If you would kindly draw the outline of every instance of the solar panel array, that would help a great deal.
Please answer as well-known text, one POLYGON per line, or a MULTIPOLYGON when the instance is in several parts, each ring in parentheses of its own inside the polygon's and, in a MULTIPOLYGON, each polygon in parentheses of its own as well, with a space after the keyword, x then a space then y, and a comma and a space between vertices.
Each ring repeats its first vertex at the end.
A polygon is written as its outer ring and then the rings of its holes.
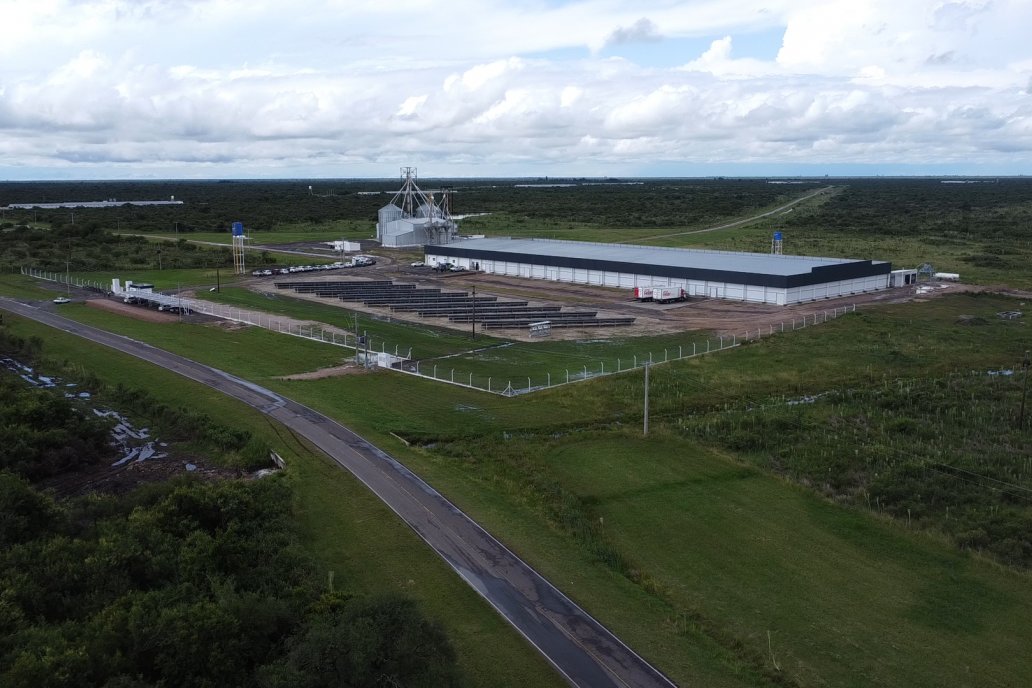
POLYGON ((485 329, 501 329, 522 328, 536 322, 550 320, 552 328, 589 327, 606 327, 628 325, 634 322, 634 317, 598 317, 597 311, 581 310, 565 310, 560 306, 528 305, 527 301, 510 300, 500 301, 494 296, 473 296, 467 292, 451 291, 445 292, 440 289, 417 287, 413 284, 395 283, 389 280, 365 281, 275 282, 277 289, 291 289, 298 293, 359 303, 368 306, 388 308, 391 312, 412 313, 424 318, 447 318, 450 323, 475 323, 485 329))

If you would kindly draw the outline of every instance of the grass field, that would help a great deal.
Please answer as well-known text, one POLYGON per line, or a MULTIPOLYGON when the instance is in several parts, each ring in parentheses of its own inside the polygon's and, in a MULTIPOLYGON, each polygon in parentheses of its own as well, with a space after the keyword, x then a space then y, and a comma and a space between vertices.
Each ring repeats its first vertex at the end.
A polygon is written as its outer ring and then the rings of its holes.
MULTIPOLYGON (((370 334, 370 349, 378 352, 383 347, 392 352, 398 346, 403 354, 411 347, 414 356, 443 356, 467 350, 474 347, 468 336, 451 330, 430 326, 420 326, 389 319, 386 315, 371 316, 365 313, 359 313, 359 329, 370 334)), ((271 281, 267 285, 268 292, 259 293, 243 288, 227 288, 217 293, 201 292, 198 297, 215 302, 299 319, 316 321, 352 332, 354 328, 355 311, 323 303, 294 298, 288 295, 292 292, 276 290, 271 281)), ((485 337, 479 340, 479 346, 498 344, 501 340, 485 337)))
POLYGON ((350 475, 255 410, 206 387, 142 361, 10 315, 6 319, 16 334, 44 338, 46 357, 72 362, 75 368, 93 372, 106 383, 146 389, 162 402, 200 409, 223 424, 249 430, 269 444, 287 460, 289 477, 295 484, 297 512, 304 542, 328 576, 332 571, 335 589, 375 594, 395 592, 415 598, 426 612, 443 623, 458 653, 460 665, 472 686, 556 686, 565 685, 541 656, 521 639, 499 616, 382 503, 350 475))
POLYGON ((1032 662, 1021 649, 1030 639, 1021 622, 1032 610, 1029 576, 959 551, 935 532, 908 530, 905 523, 829 502, 812 492, 744 463, 753 459, 706 449, 679 432, 678 418, 773 396, 819 393, 831 387, 868 384, 919 371, 944 374, 964 366, 999 366, 1026 337, 1019 323, 996 319, 994 313, 1016 302, 998 297, 965 296, 868 312, 709 358, 655 368, 653 399, 656 414, 653 439, 640 439, 640 378, 616 377, 517 399, 505 399, 384 373, 309 381, 267 380, 302 359, 302 341, 276 339, 278 362, 259 373, 256 361, 267 340, 216 331, 198 348, 189 336, 169 338, 165 327, 142 323, 121 326, 135 337, 181 351, 234 372, 266 379, 266 384, 342 420, 391 451, 445 493, 679 682, 703 685, 755 685, 783 681, 805 685, 1017 685, 1032 672, 1032 662), (957 325, 960 313, 984 319, 981 326, 957 325), (407 448, 391 432, 416 442, 407 448))
MULTIPOLYGON (((412 352, 412 357, 420 360, 420 372, 432 376, 436 365, 437 378, 450 379, 454 370, 455 380, 468 383, 471 378, 475 386, 486 387, 490 376, 494 389, 504 389, 511 380, 514 387, 526 388, 528 376, 533 387, 566 382, 568 372, 570 380, 583 379, 639 365, 651 356, 655 363, 689 354, 694 350, 706 351, 707 333, 691 332, 682 334, 567 341, 516 342, 478 333, 476 339, 450 329, 391 320, 387 314, 372 316, 360 312, 360 329, 369 333, 372 350, 412 352)), ((243 288, 225 289, 218 293, 200 293, 200 297, 211 301, 319 322, 352 331, 354 311, 332 305, 294 298, 287 292, 273 291, 260 294, 243 288)), ((711 346, 716 349, 719 339, 712 338, 711 346)))
POLYGON ((696 624, 733 637, 753 660, 804 685, 875 686, 1012 685, 1032 669, 1025 648, 1029 640, 1026 624, 1032 605, 1028 576, 1003 571, 882 522, 840 508, 753 469, 663 435, 647 443, 619 432, 556 443, 541 461, 602 520, 605 535, 658 594, 683 614, 686 625, 696 624))
POLYGON ((41 299, 54 298, 63 287, 59 287, 54 283, 46 282, 16 274, 6 273, 8 274, 0 274, 0 294, 17 298, 32 299, 41 299))

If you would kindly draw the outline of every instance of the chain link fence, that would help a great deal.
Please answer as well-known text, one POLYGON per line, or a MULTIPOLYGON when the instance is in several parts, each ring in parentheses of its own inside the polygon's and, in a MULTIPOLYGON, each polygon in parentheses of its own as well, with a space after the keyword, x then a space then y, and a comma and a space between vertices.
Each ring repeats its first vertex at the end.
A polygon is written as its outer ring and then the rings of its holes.
POLYGON ((662 357, 651 352, 628 359, 616 358, 616 366, 600 361, 574 369, 564 368, 562 375, 545 372, 520 378, 487 376, 438 362, 413 360, 411 348, 405 349, 397 344, 391 349, 385 341, 375 342, 363 335, 315 322, 305 323, 271 314, 193 298, 125 288, 116 293, 91 280, 82 280, 59 273, 22 268, 22 274, 46 280, 65 283, 129 299, 135 298, 158 304, 165 308, 176 308, 267 329, 271 331, 354 350, 356 361, 365 365, 383 367, 411 376, 510 397, 606 376, 626 373, 643 367, 692 358, 735 348, 746 342, 821 324, 856 311, 855 303, 748 330, 743 334, 718 335, 702 341, 662 350, 662 357))

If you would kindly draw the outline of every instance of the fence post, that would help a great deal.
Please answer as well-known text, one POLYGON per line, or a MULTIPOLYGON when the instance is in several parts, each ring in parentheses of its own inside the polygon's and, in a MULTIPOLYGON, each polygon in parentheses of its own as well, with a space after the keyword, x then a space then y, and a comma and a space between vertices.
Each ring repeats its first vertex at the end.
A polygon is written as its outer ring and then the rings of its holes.
POLYGON ((437 364, 434 364, 433 369, 433 378, 436 379, 436 374, 437 364))
POLYGON ((531 379, 528 375, 528 383, 527 390, 530 391, 531 389, 531 379))
POLYGON ((451 369, 451 376, 450 381, 453 382, 454 382, 454 369, 451 369))
POLYGON ((569 371, 570 370, 566 369, 566 383, 569 383, 569 371))
POLYGON ((586 363, 583 368, 584 372, 583 379, 587 379, 588 375, 586 363))
POLYGON ((679 345, 679 352, 678 357, 679 359, 683 358, 683 346, 681 345, 679 345))
POLYGON ((621 371, 621 362, 619 358, 618 359, 617 373, 621 371))
POLYGON ((490 377, 488 377, 488 391, 491 392, 491 382, 492 378, 490 377))
POLYGON ((469 377, 469 386, 472 387, 472 382, 473 374, 474 373, 470 372, 469 377))
POLYGON ((664 362, 668 361, 668 350, 666 349, 664 349, 664 362))
POLYGON ((550 376, 550 372, 546 372, 547 380, 547 387, 551 388, 550 376))
POLYGON ((604 361, 600 363, 601 367, 601 372, 600 374, 604 376, 605 374, 604 365, 604 361))
POLYGON ((633 367, 637 368, 637 357, 638 356, 634 355, 634 360, 633 367))
POLYGON ((693 352, 692 356, 694 357, 697 353, 696 350, 696 342, 693 341, 693 352))

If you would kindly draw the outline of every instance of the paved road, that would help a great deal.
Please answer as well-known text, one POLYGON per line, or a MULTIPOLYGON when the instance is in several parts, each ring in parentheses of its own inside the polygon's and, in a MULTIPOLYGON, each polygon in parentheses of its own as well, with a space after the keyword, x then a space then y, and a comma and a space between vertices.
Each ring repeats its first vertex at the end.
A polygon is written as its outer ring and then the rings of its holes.
POLYGON ((673 683, 629 649, 601 625, 451 503, 389 455, 326 416, 260 386, 144 343, 72 321, 48 310, 0 297, 1 308, 153 363, 191 379, 204 383, 265 413, 313 443, 372 490, 558 669, 572 685, 592 688, 617 687, 669 688, 673 683))

